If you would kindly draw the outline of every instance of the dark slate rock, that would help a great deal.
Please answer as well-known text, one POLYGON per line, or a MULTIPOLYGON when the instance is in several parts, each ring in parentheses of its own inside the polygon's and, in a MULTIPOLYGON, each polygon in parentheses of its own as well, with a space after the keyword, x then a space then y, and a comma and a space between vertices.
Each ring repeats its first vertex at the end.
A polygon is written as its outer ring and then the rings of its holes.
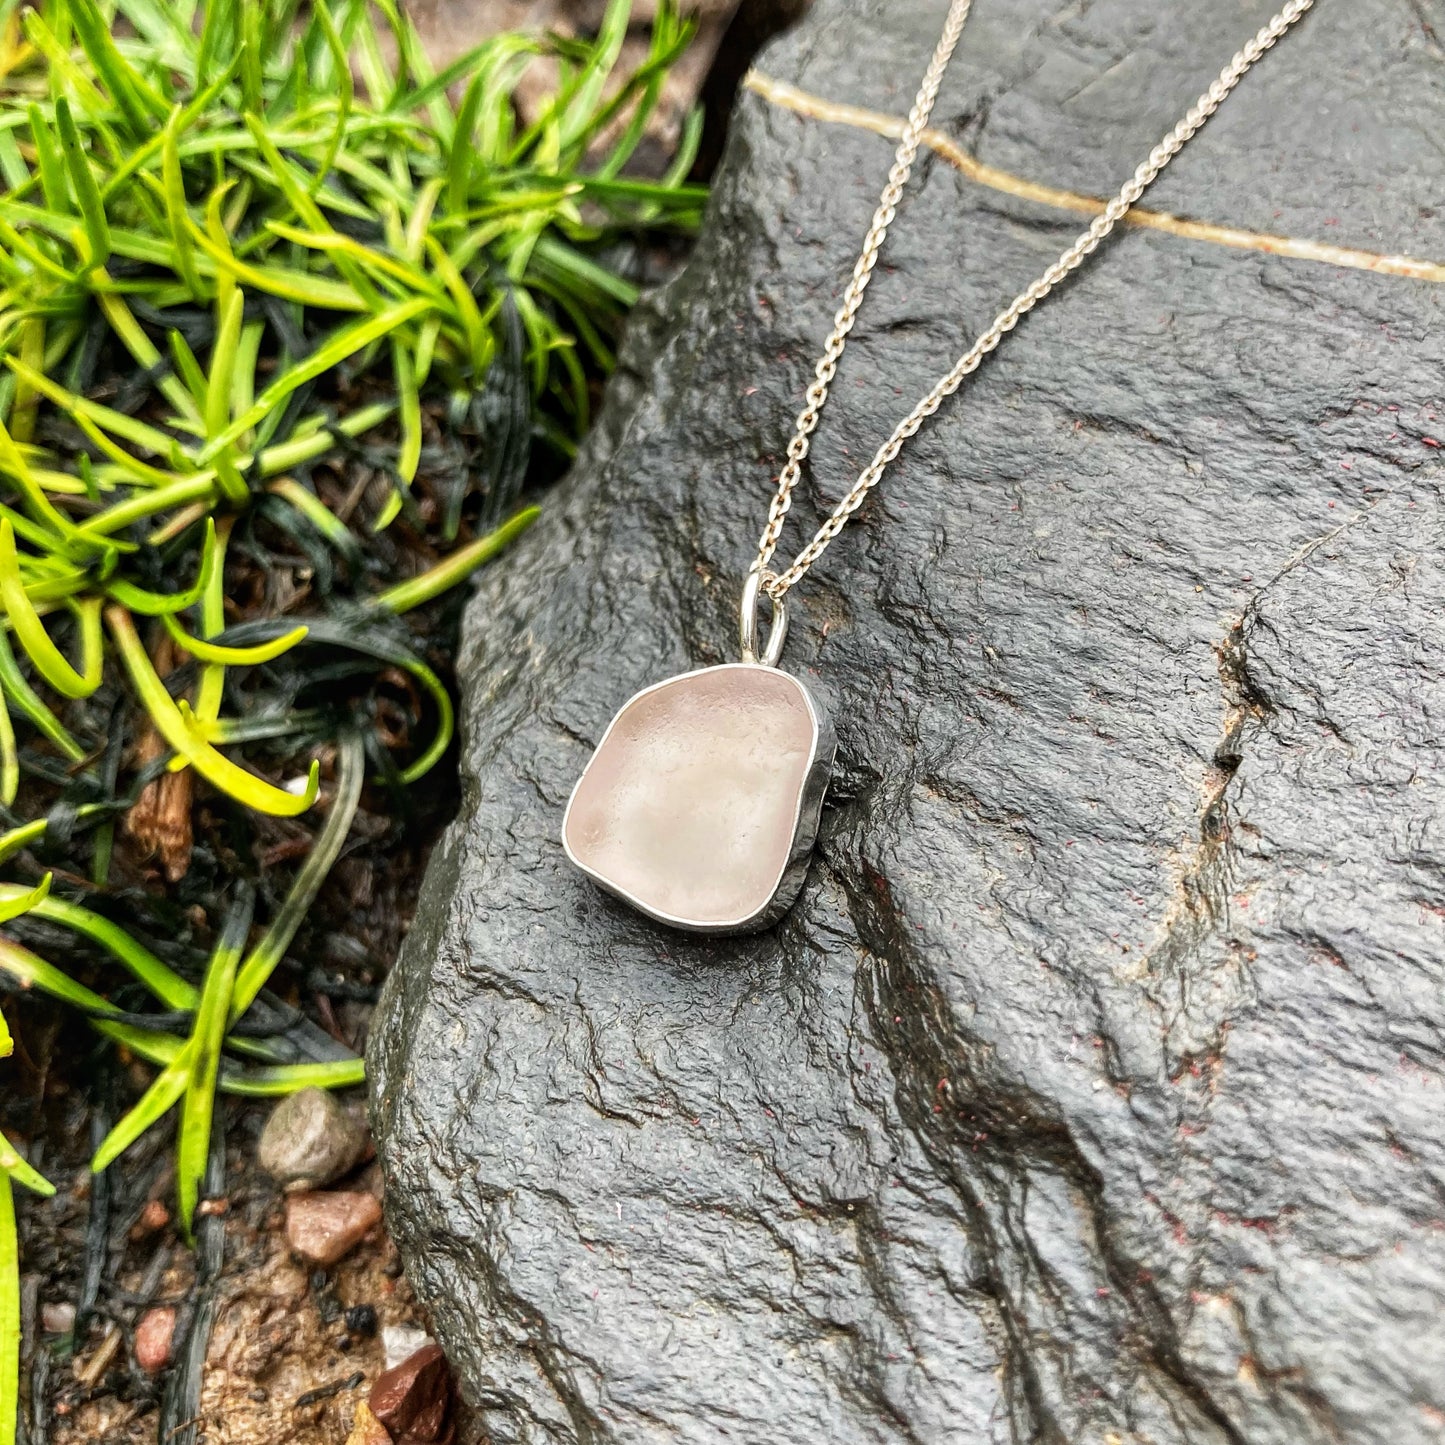
MULTIPOLYGON (((373 1105, 393 1229, 441 1337, 495 1442, 906 1442, 1272 1445, 1445 1440, 1445 585, 1439 402, 1445 366, 1439 286, 1130 230, 1038 311, 923 435, 800 595, 787 661, 834 705, 840 767, 803 901, 775 932, 731 943, 676 937, 631 915, 565 867, 557 835, 566 794, 615 707, 667 673, 733 657, 735 599, 799 397, 889 160, 888 142, 743 97, 705 235, 686 275, 642 310, 591 448, 522 545, 484 577, 466 625, 463 796, 373 1036, 373 1105)), ((1151 205, 1243 227, 1445 259, 1439 200, 1445 73, 1433 0, 1324 0, 1158 186, 1151 205)), ((981 0, 939 107, 939 122, 994 165, 1085 191, 1117 185, 1268 7, 981 0)), ((1061 250, 1079 222, 978 186, 935 159, 906 200, 797 508, 811 523, 892 422, 994 311, 1061 250)), ((768 73, 831 97, 902 112, 941 22, 944 0, 820 0, 809 21, 763 57, 768 73)))

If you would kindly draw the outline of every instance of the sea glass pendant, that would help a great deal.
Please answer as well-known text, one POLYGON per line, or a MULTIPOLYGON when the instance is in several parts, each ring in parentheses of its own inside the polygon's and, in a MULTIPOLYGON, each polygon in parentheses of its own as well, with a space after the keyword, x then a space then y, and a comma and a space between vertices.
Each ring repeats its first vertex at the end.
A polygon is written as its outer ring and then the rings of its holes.
POLYGON ((567 856, 601 886, 657 921, 685 930, 706 933, 748 932, 768 927, 785 913, 801 887, 817 828, 835 745, 833 731, 821 707, 797 677, 755 661, 709 667, 667 679, 634 695, 613 719, 572 794, 562 825, 567 856))

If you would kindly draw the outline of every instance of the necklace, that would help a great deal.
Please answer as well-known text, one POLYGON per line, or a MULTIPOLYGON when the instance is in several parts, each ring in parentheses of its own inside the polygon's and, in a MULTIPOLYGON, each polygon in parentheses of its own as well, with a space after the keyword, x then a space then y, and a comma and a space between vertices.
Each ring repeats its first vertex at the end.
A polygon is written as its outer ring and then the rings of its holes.
POLYGON ((786 595, 817 562, 909 439, 1036 305, 1088 258, 1174 157, 1222 104, 1252 65, 1310 9, 1314 0, 1291 0, 1249 40, 1077 239, 997 317, 897 426, 812 538, 780 573, 770 568, 836 370, 921 143, 942 80, 971 8, 971 0, 954 0, 900 139, 891 170, 796 423, 754 560, 742 589, 739 632, 741 661, 685 672, 632 696, 613 719, 572 793, 561 830, 567 856, 601 886, 659 922, 702 934, 756 931, 778 921, 797 897, 814 844, 836 740, 825 711, 801 681, 778 668, 787 631, 786 595), (769 612, 766 633, 760 635, 759 612, 765 598, 769 612))

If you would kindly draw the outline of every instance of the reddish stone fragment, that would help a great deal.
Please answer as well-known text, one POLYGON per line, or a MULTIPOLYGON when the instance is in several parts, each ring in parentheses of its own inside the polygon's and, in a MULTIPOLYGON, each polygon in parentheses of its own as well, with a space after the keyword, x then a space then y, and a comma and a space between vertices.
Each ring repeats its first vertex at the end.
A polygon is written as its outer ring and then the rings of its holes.
POLYGON ((291 1248, 304 1259, 316 1265, 329 1266, 343 1258, 363 1237, 380 1223, 382 1216, 381 1204, 369 1193, 336 1191, 293 1195, 288 1198, 286 1206, 286 1237, 291 1248))
POLYGON ((372 1413, 388 1430, 398 1445, 446 1445, 456 1434, 448 1419, 452 1394, 450 1370, 441 1348, 434 1343, 424 1347, 378 1378, 371 1391, 369 1402, 372 1413))
POLYGON ((137 1365, 148 1374, 157 1375, 170 1363, 176 1320, 176 1310, 170 1307, 157 1307, 149 1310, 140 1319, 135 1333, 134 1352, 137 1365))
POLYGON ((164 1203, 158 1199, 152 1199, 145 1205, 136 1222, 132 1227, 129 1236, 131 1240, 138 1241, 164 1228, 170 1221, 169 1211, 164 1203))

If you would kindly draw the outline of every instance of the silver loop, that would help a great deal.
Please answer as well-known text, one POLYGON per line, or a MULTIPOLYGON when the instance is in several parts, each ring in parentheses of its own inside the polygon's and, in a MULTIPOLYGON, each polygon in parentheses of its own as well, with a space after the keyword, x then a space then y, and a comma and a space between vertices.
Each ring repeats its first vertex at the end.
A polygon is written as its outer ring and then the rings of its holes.
POLYGON ((787 615, 784 601, 763 592, 763 582, 769 575, 755 567, 748 572, 741 595, 739 636, 742 661, 776 668, 780 659, 787 632, 787 615), (766 595, 771 606, 771 617, 765 643, 760 656, 757 647, 757 617, 759 600, 766 595))

